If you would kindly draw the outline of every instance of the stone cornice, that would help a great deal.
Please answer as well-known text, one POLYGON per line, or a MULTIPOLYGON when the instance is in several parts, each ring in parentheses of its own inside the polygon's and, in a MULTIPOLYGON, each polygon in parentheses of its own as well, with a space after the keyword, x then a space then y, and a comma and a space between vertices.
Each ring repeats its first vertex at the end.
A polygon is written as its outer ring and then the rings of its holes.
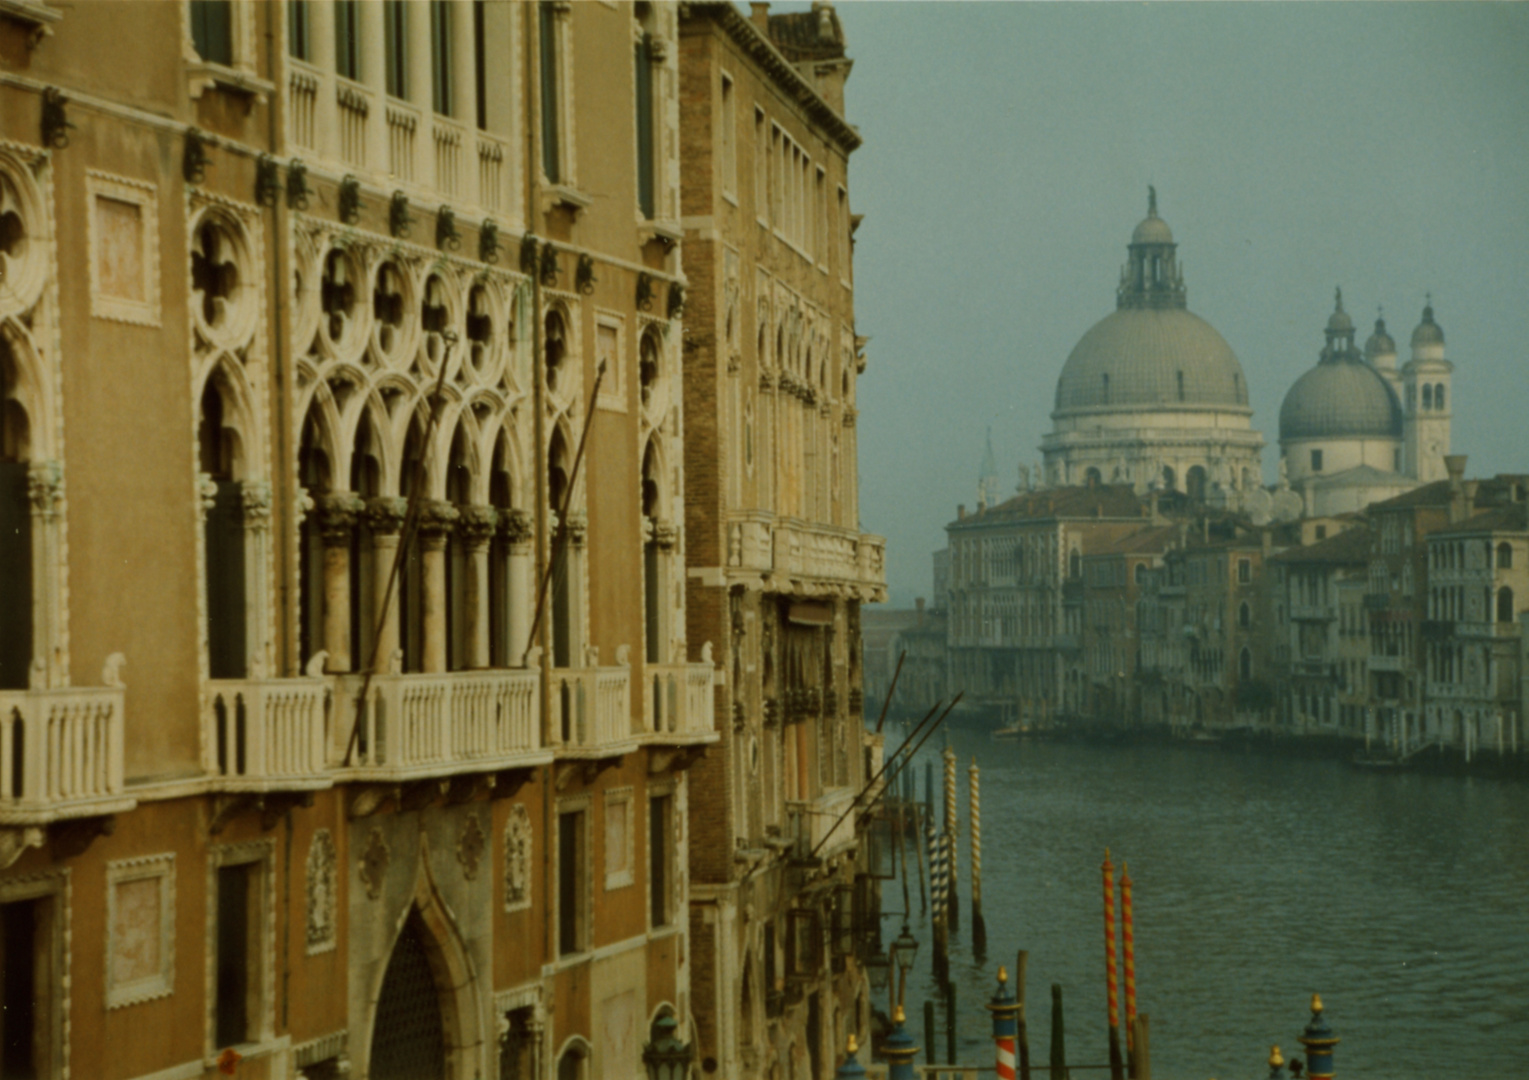
POLYGON ((827 103, 816 90, 769 40, 730 2, 694 2, 685 6, 681 13, 712 19, 752 61, 776 81, 782 90, 835 142, 848 154, 858 148, 864 142, 858 131, 827 103))

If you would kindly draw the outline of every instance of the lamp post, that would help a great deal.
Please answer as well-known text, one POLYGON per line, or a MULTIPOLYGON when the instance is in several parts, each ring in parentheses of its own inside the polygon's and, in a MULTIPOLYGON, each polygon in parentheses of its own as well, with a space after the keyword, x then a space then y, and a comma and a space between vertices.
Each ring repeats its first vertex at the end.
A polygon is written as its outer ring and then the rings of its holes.
POLYGON ((905 1003, 906 982, 913 966, 919 949, 919 941, 911 935, 906 918, 901 931, 891 946, 891 953, 899 974, 899 979, 896 998, 896 1006, 901 1008, 905 1003))
POLYGON ((678 1025, 674 1015, 665 1014, 654 1023, 656 1037, 644 1047, 642 1057, 650 1080, 686 1080, 693 1055, 693 1048, 689 1043, 680 1043, 674 1035, 678 1025))

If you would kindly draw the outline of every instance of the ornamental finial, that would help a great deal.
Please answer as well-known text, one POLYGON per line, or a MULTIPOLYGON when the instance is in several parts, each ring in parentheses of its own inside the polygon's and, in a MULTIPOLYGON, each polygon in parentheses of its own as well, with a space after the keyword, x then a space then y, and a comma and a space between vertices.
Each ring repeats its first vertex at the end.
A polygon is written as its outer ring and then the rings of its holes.
POLYGON ((1323 1010, 1323 1004, 1319 993, 1313 993, 1311 1003, 1311 1011, 1315 1014, 1320 1014, 1323 1010))
POLYGON ((1335 287, 1335 312, 1344 312, 1342 299, 1341 286, 1335 287))
POLYGON ((1155 186, 1149 184, 1149 196, 1148 217, 1157 217, 1157 199, 1155 186))
POLYGON ((1285 1063, 1278 1045, 1271 1046, 1271 1052, 1267 1063, 1273 1068, 1277 1068, 1281 1066, 1285 1063))
POLYGON ((856 1034, 850 1033, 847 1039, 847 1054, 850 1055, 857 1053, 858 1048, 856 1034))

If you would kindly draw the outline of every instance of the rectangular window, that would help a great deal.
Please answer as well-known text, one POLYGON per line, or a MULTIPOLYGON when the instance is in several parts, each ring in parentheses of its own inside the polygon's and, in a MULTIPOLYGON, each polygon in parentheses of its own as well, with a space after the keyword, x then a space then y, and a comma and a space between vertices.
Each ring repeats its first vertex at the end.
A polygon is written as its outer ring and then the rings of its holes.
POLYGON ((605 889, 610 890, 629 886, 634 883, 633 851, 632 794, 630 788, 607 791, 605 805, 605 889))
POLYGON ((248 1042, 256 1027, 253 1022, 253 1007, 258 998, 257 970, 260 956, 257 915, 260 907, 257 889, 259 873, 258 864, 245 863, 217 868, 217 887, 215 1041, 220 1048, 248 1042))
POLYGON ((820 264, 826 268, 828 257, 828 209, 826 171, 821 167, 816 170, 816 185, 814 201, 814 214, 815 218, 813 251, 820 264))
POLYGON ((1310 453, 1311 471, 1316 472, 1322 471, 1323 467, 1323 451, 1320 449, 1313 449, 1310 453))
POLYGON ((404 0, 384 0, 383 6, 386 82, 386 93, 393 97, 402 100, 408 99, 407 54, 409 9, 404 0))
POLYGON ((842 280, 847 283, 851 280, 851 247, 852 225, 848 208, 847 191, 841 185, 837 192, 837 212, 836 229, 838 240, 839 273, 842 280))
MULTIPOLYGON (((28 689, 32 660, 32 533, 27 462, 14 460, 9 443, 19 435, 6 425, 12 416, 0 414, 0 463, 0 611, 6 614, 0 618, 0 689, 23 690, 28 689)), ((12 795, 27 795, 16 782, 25 749, 17 745, 13 756, 12 795)), ((0 395, 12 388, 3 384, 4 370, 0 367, 0 395)))
POLYGON ((190 0, 188 5, 192 38, 196 52, 205 61, 226 65, 233 64, 232 20, 231 0, 190 0))
POLYGON ((360 30, 359 0, 334 0, 334 26, 337 75, 358 82, 361 76, 359 40, 360 30))
POLYGON ((724 193, 736 197, 737 179, 736 156, 736 125, 734 83, 728 75, 722 73, 721 78, 719 143, 721 160, 721 186, 724 193))
POLYGON ((4 964, 0 979, 3 984, 3 996, 0 1000, 4 1018, 3 1041, 0 1050, 5 1078, 32 1078, 44 1075, 39 1065, 40 1023, 47 1010, 38 1008, 47 1000, 39 990, 39 946, 45 937, 38 932, 38 909, 45 901, 27 900, 0 905, 0 947, 3 951, 4 964))
POLYGON ((650 34, 644 33, 635 47, 635 118, 637 161, 637 180, 639 208, 644 218, 651 219, 656 216, 655 149, 652 41, 650 34))
POLYGON ((649 870, 651 917, 651 925, 655 928, 669 926, 673 919, 671 892, 672 888, 671 862, 672 858, 672 795, 663 795, 650 798, 649 845, 649 870))
POLYGON ((764 111, 756 106, 754 117, 755 140, 754 149, 754 176, 752 197, 756 218, 762 223, 766 222, 768 203, 768 137, 764 111))
POLYGON ((432 91, 432 107, 437 114, 449 117, 455 113, 452 91, 453 58, 452 53, 452 4, 442 0, 431 0, 429 8, 431 49, 432 91))
POLYGON ((782 139, 780 129, 772 123, 768 150, 769 192, 769 221, 772 227, 779 229, 782 223, 782 198, 784 171, 780 164, 782 156, 782 139))
POLYGON ((476 100, 476 125, 481 130, 486 130, 488 126, 487 117, 487 93, 486 78, 487 72, 485 39, 486 9, 485 0, 474 0, 473 8, 474 24, 474 69, 476 100))
POLYGON ((553 4, 544 0, 539 5, 539 60, 540 74, 542 163, 544 175, 549 182, 557 183, 561 181, 558 117, 559 109, 556 23, 557 15, 553 4))
POLYGON ((584 951, 587 946, 586 813, 582 809, 558 814, 558 946, 560 955, 571 955, 584 951))
POLYGON ((305 61, 312 60, 311 49, 310 6, 307 0, 287 0, 289 54, 294 58, 305 61))
POLYGON ((1246 584, 1251 583, 1252 574, 1251 567, 1251 560, 1247 559, 1239 559, 1237 565, 1237 579, 1239 584, 1246 584))

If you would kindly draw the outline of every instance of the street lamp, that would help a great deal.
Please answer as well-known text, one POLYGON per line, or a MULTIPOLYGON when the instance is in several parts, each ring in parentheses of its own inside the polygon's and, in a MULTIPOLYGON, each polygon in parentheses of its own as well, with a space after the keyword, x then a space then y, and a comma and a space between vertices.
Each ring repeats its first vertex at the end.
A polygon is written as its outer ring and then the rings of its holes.
POLYGON ((905 919, 901 932, 891 945, 891 953, 900 974, 897 998, 897 1004, 903 1004, 907 978, 913 966, 919 947, 919 941, 911 935, 908 925, 905 919))
POLYGON ((654 1037, 644 1048, 642 1056, 650 1080, 686 1080, 693 1054, 692 1045, 680 1043, 675 1037, 677 1021, 672 1014, 664 1014, 653 1024, 654 1037))

